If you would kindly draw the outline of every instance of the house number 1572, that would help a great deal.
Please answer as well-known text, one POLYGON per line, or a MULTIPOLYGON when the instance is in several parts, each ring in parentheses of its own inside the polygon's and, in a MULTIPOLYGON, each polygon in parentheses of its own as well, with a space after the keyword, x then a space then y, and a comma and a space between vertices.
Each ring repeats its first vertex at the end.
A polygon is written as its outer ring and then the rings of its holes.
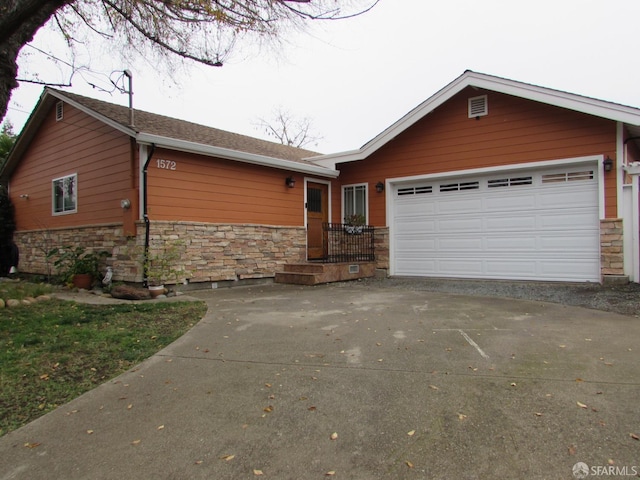
POLYGON ((176 170, 177 163, 174 161, 167 160, 161 159, 157 159, 157 168, 171 170, 176 170))

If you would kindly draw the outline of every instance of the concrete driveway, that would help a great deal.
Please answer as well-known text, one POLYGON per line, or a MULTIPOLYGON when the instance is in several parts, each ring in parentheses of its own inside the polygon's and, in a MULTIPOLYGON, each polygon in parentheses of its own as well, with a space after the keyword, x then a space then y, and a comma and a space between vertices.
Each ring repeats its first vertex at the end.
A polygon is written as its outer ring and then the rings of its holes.
POLYGON ((314 287, 270 286, 194 292, 210 306, 206 317, 185 336, 136 368, 0 440, 0 479, 309 479, 332 478, 355 479, 561 479, 584 478, 573 465, 583 461, 591 478, 630 478, 640 473, 640 419, 637 396, 640 390, 640 320, 633 317, 548 303, 454 295, 355 283, 314 287))

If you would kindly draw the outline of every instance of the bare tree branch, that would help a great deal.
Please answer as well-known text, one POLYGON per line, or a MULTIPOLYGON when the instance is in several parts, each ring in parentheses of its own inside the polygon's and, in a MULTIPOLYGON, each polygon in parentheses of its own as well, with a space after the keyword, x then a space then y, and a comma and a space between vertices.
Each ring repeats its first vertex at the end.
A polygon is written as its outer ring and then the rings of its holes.
POLYGON ((116 51, 130 52, 143 58, 166 58, 170 55, 210 66, 220 66, 241 40, 252 40, 248 44, 255 45, 255 41, 283 39, 288 30, 304 30, 310 21, 344 19, 363 14, 375 6, 381 0, 101 0, 0 0, 0 118, 4 118, 11 90, 17 86, 17 57, 21 49, 32 40, 36 32, 52 18, 62 34, 72 55, 75 48, 85 45, 94 37, 116 43, 116 51))
POLYGON ((264 130, 267 136, 274 138, 279 142, 285 145, 293 146, 299 148, 303 148, 312 144, 316 145, 323 137, 312 134, 312 121, 308 118, 296 118, 289 112, 281 107, 274 110, 271 120, 260 118, 253 124, 258 128, 264 130))

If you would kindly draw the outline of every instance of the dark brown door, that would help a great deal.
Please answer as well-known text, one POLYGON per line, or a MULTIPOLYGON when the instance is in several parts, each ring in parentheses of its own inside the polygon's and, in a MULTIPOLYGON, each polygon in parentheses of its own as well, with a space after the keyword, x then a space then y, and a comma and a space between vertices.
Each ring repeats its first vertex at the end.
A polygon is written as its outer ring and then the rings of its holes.
POLYGON ((307 186, 307 258, 310 260, 323 258, 325 254, 326 234, 323 230, 323 223, 328 222, 328 185, 309 182, 307 186))

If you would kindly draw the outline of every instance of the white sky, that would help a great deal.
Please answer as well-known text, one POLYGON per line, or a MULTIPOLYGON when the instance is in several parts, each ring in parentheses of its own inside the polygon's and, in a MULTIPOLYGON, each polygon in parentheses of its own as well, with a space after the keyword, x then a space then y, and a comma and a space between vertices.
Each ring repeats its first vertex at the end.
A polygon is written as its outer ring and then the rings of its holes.
MULTIPOLYGON (((323 154, 358 148, 423 101, 463 73, 466 69, 633 106, 640 107, 640 58, 635 54, 640 16, 640 0, 539 0, 527 3, 511 0, 383 0, 374 10, 359 18, 322 24, 308 35, 295 35, 280 55, 273 53, 229 61, 221 68, 195 67, 177 77, 177 84, 161 79, 172 74, 155 71, 144 65, 118 65, 114 69, 130 69, 134 75, 134 107, 252 136, 266 138, 255 125, 259 117, 268 118, 278 105, 299 117, 310 117, 314 132, 323 137, 317 146, 307 147, 323 154)), ((42 91, 41 86, 23 84, 13 94, 7 117, 19 131, 42 91)), ((128 98, 118 93, 111 95, 95 90, 79 77, 74 78, 73 92, 125 105, 128 98)), ((39 60, 35 57, 23 68, 40 69, 39 60)))

